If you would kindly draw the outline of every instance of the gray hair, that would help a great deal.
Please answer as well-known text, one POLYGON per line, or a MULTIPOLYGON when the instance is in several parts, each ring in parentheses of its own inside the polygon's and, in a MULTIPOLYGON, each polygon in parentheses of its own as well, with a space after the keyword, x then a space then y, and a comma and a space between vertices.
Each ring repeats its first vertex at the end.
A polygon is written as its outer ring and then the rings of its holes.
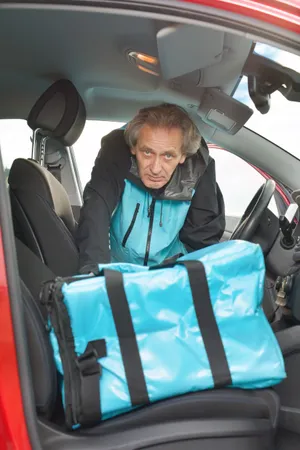
POLYGON ((135 147, 138 139, 141 128, 146 124, 152 127, 167 128, 165 129, 177 128, 182 131, 183 139, 182 152, 188 156, 190 156, 196 153, 200 146, 201 140, 201 135, 196 126, 187 113, 180 107, 176 105, 165 103, 157 106, 147 107, 139 110, 135 117, 127 124, 125 131, 125 139, 130 148, 135 147))

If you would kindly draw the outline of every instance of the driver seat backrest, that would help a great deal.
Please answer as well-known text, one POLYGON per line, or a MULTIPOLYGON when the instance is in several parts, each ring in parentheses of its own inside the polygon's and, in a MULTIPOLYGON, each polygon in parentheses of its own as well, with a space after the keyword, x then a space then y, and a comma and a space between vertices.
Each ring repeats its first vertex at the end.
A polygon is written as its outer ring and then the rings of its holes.
POLYGON ((67 276, 76 273, 78 266, 78 251, 75 244, 74 234, 76 225, 67 193, 63 187, 49 171, 33 160, 17 159, 12 165, 9 176, 10 195, 15 235, 35 253, 52 271, 62 276, 67 276))
MULTIPOLYGON (((16 159, 12 165, 8 179, 15 235, 25 244, 56 274, 62 276, 72 275, 78 271, 78 253, 74 237, 76 225, 68 195, 61 183, 44 167, 34 160, 16 159)), ((86 113, 83 101, 73 84, 67 80, 60 80, 52 85, 36 102, 28 117, 28 125, 34 130, 40 130, 41 135, 55 139, 65 146, 72 146, 79 137, 85 124, 86 113)))

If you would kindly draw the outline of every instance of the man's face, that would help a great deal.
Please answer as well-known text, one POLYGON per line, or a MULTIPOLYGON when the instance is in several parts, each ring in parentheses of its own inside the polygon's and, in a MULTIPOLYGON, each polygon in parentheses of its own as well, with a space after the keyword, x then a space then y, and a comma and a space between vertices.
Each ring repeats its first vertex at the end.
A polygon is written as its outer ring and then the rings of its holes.
POLYGON ((178 128, 167 129, 163 128, 154 128, 144 124, 140 131, 138 140, 136 146, 131 149, 132 154, 136 156, 139 173, 141 180, 146 187, 154 189, 158 189, 167 184, 176 168, 178 164, 182 164, 185 160, 185 156, 182 152, 182 144, 183 138, 181 130, 178 128))

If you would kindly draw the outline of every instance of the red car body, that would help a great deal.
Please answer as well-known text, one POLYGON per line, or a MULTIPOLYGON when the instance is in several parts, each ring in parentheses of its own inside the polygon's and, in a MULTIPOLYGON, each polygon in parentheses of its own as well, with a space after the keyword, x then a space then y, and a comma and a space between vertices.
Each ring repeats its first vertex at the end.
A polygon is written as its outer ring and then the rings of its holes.
MULTIPOLYGON (((0 232, 0 347, 0 449, 19 450, 31 450, 31 446, 27 431, 25 416, 23 407, 13 327, 9 296, 8 284, 6 274, 6 268, 1 229, 0 232)), ((235 15, 251 17, 296 33, 300 35, 300 0, 254 0, 181 0, 185 3, 192 3, 206 6, 231 13, 233 20, 235 15)))

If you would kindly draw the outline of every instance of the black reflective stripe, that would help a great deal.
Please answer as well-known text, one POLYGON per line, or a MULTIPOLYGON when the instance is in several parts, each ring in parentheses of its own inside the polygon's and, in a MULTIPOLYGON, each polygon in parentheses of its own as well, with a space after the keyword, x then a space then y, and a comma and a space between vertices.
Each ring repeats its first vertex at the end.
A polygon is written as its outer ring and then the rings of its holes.
POLYGON ((185 266, 187 270, 195 309, 199 327, 209 362, 215 387, 218 388, 227 386, 232 384, 231 375, 223 344, 212 306, 207 280, 204 266, 200 261, 194 260, 195 261, 178 261, 177 263, 185 266))
POLYGON ((105 269, 104 272, 107 292, 109 299, 119 341, 122 358, 130 396, 131 400, 132 406, 136 406, 149 403, 149 399, 141 361, 135 334, 129 307, 127 300, 123 282, 123 276, 121 272, 105 269))
POLYGON ((149 217, 150 217, 149 221, 149 225, 147 238, 145 255, 144 262, 144 266, 147 266, 149 258, 151 241, 153 227, 154 219, 154 213, 156 200, 154 198, 150 206, 149 217))
POLYGON ((101 372, 101 367, 97 360, 100 358, 106 356, 106 344, 104 339, 89 342, 85 351, 81 356, 77 358, 77 364, 80 375, 80 398, 81 402, 80 406, 79 421, 83 427, 89 427, 100 422, 102 417, 101 408, 100 386, 101 372))

